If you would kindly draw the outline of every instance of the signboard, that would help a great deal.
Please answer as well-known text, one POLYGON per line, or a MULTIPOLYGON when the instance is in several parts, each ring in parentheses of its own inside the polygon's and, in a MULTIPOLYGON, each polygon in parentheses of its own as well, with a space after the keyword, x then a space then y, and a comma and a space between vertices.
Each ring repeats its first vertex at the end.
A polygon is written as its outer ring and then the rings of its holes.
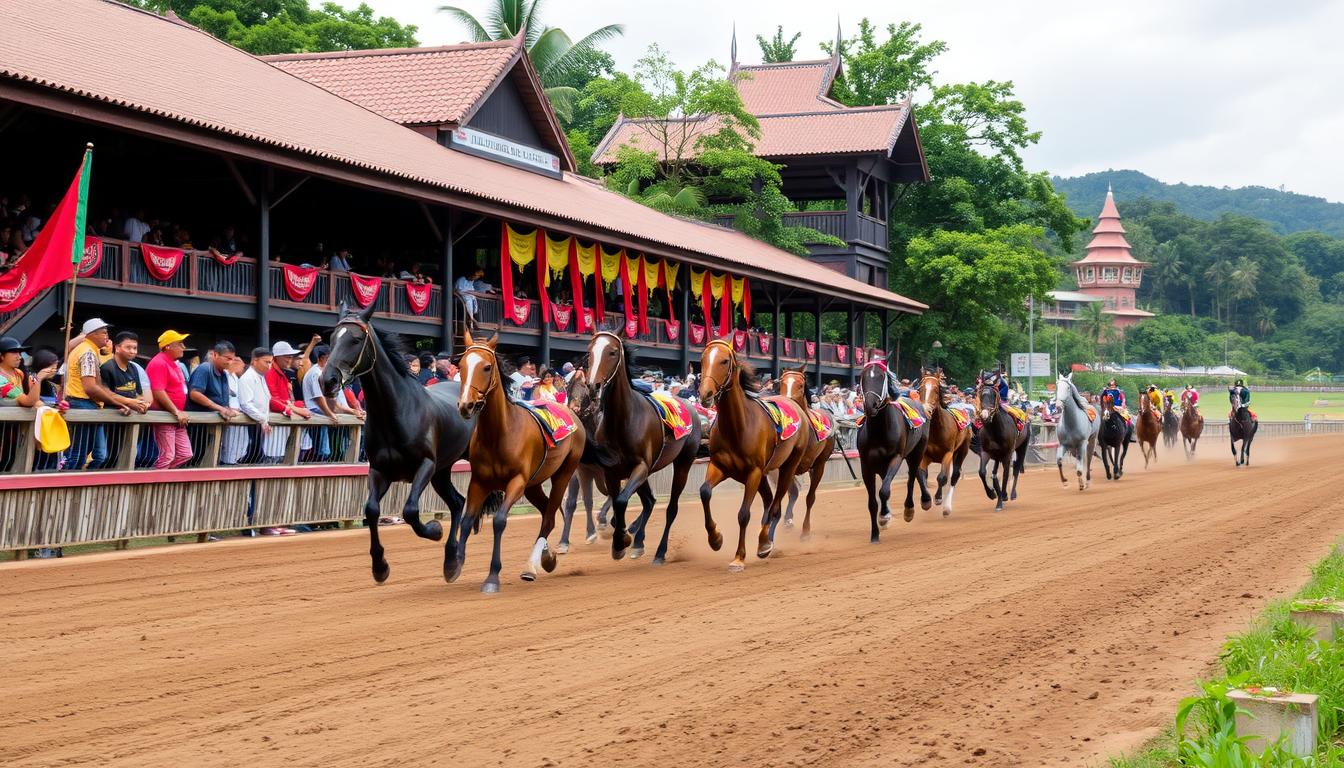
POLYGON ((467 152, 545 174, 559 176, 561 171, 560 160, 558 156, 533 147, 521 144, 506 138, 472 128, 458 127, 451 132, 451 146, 467 152))
POLYGON ((1030 376, 1037 377, 1048 377, 1052 375, 1050 353, 1011 353, 1010 358, 1010 374, 1013 378, 1030 376))

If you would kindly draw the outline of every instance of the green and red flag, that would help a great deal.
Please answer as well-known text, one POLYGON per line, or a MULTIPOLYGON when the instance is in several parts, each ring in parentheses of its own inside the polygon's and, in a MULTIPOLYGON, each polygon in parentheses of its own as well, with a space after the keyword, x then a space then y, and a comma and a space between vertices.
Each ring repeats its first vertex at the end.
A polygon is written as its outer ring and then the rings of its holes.
POLYGON ((81 165, 63 198, 28 249, 11 270, 0 276, 0 312, 8 312, 19 308, 51 286, 73 278, 77 267, 84 255, 88 192, 91 169, 92 145, 86 151, 81 165))

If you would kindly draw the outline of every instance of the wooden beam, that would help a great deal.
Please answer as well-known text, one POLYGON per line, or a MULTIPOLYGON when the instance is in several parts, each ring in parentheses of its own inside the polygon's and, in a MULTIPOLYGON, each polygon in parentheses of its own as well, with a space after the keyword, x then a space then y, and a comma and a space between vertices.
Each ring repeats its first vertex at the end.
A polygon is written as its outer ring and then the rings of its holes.
MULTIPOLYGON (((430 230, 436 242, 440 243, 444 242, 444 237, 427 204, 423 201, 419 201, 418 206, 423 214, 430 230)), ((444 276, 444 281, 448 282, 448 277, 444 276)))
POLYGON ((228 156, 222 156, 224 163, 250 206, 257 207, 257 197, 243 176, 234 159, 228 156))
POLYGON ((309 180, 312 176, 304 175, 288 189, 277 197, 274 201, 269 204, 272 210, 285 200, 289 196, 295 192, 309 180))

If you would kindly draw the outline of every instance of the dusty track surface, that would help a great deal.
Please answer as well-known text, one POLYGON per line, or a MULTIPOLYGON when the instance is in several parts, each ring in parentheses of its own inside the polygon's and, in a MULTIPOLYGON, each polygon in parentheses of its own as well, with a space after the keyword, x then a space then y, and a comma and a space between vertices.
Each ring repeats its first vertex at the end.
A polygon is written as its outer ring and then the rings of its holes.
MULTIPOLYGON (((518 579, 537 520, 519 519, 508 526, 503 594, 486 598, 476 592, 488 561, 488 539, 475 539, 462 582, 446 586, 439 577, 441 550, 400 528, 386 530, 393 578, 380 588, 370 582, 363 530, 21 563, 0 567, 0 652, 5 668, 0 706, 0 764, 167 766, 488 766, 1081 765, 1136 744, 1157 731, 1230 633, 1244 626, 1265 600, 1294 590, 1344 527, 1344 500, 1336 469, 1344 462, 1344 439, 1325 437, 1258 442, 1254 468, 1235 470, 1223 445, 1210 443, 1193 466, 1166 452, 1154 471, 1136 464, 1119 484, 1097 479, 1087 493, 1060 487, 1053 470, 1030 469, 1019 501, 996 516, 972 475, 962 484, 953 517, 920 511, 911 525, 895 521, 879 546, 869 545, 862 490, 825 491, 818 500, 817 537, 806 545, 782 528, 778 553, 735 576, 725 572, 733 537, 719 554, 708 551, 697 510, 684 511, 674 530, 675 558, 660 570, 643 561, 614 563, 602 546, 578 544, 554 574, 528 585, 518 579)), ((733 493, 725 487, 717 518, 729 524, 733 493)))

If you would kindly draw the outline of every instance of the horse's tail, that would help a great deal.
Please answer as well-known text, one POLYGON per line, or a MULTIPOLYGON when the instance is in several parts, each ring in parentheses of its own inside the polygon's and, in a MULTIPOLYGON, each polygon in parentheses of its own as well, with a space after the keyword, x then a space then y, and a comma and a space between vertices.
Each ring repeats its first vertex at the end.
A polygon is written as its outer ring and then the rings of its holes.
POLYGON ((581 464, 596 465, 609 468, 614 467, 617 463, 617 458, 611 451, 591 440, 586 440, 580 462, 581 464))

